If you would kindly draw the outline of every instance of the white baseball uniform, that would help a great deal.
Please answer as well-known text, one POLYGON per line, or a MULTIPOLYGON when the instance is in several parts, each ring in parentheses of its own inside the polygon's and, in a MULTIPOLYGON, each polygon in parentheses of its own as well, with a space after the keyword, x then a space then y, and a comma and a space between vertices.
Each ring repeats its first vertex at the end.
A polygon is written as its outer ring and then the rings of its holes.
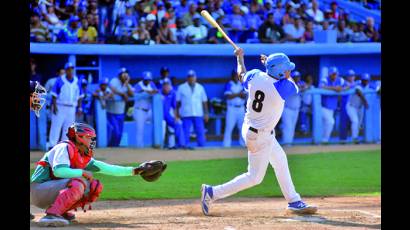
POLYGON ((282 192, 288 203, 295 202, 301 200, 300 196, 295 190, 291 177, 285 152, 276 140, 274 130, 283 112, 285 100, 298 92, 298 88, 294 82, 290 79, 277 80, 256 69, 254 69, 246 73, 243 85, 249 96, 247 102, 247 110, 242 128, 242 134, 248 149, 248 172, 238 176, 232 180, 224 184, 213 187, 213 199, 216 200, 232 195, 240 191, 251 187, 261 183, 264 177, 269 163, 272 165, 282 192))
MULTIPOLYGON (((364 113, 364 105, 361 99, 357 94, 358 93, 353 93, 355 94, 349 95, 348 101, 346 104, 346 111, 350 119, 351 123, 352 139, 357 139, 358 138, 360 125, 361 125, 364 113)), ((369 84, 364 87, 359 83, 354 87, 356 91, 357 90, 362 91, 369 88, 369 84)))
MULTIPOLYGON (((231 99, 227 99, 227 109, 225 123, 225 127, 223 143, 223 147, 230 147, 232 138, 232 132, 236 125, 238 128, 240 134, 243 123, 245 112, 244 104, 245 100, 239 97, 236 97, 231 99)), ((227 83, 225 90, 225 95, 237 94, 244 90, 242 85, 239 81, 236 83, 232 80, 227 83)), ((240 137, 239 142, 241 146, 244 146, 244 141, 242 137, 240 137)))

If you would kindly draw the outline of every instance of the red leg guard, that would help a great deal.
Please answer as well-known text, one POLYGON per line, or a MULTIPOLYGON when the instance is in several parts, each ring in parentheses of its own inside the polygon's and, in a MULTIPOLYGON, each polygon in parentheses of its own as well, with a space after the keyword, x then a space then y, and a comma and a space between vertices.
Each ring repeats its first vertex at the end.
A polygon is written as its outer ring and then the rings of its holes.
POLYGON ((59 194, 54 202, 46 211, 47 214, 58 215, 62 216, 61 215, 68 211, 72 209, 73 205, 77 203, 83 197, 86 186, 86 184, 80 179, 76 179, 76 178, 71 180, 68 184, 66 189, 61 190, 59 194))

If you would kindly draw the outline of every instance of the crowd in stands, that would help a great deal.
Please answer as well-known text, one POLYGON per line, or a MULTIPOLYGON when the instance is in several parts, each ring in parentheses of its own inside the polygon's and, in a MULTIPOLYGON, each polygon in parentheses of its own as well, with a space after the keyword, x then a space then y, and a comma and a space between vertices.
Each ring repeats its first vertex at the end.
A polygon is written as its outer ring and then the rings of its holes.
MULTIPOLYGON (((91 92, 87 78, 75 76, 75 66, 71 63, 67 63, 64 67, 58 69, 55 77, 49 78, 45 84, 49 96, 48 103, 48 113, 51 119, 49 146, 55 145, 59 140, 59 134, 61 130, 67 128, 73 121, 81 121, 95 126, 95 104, 98 100, 107 115, 108 146, 115 147, 120 146, 125 118, 130 114, 136 125, 136 147, 149 147, 144 144, 144 131, 145 123, 152 119, 152 97, 160 94, 163 101, 164 123, 173 139, 167 141, 170 148, 191 149, 190 138, 193 126, 198 146, 203 147, 206 142, 205 124, 209 121, 212 105, 208 99, 206 89, 203 85, 197 82, 197 77, 194 70, 189 70, 185 78, 181 84, 177 85, 176 78, 170 75, 170 70, 165 66, 161 68, 159 78, 154 79, 153 73, 146 71, 137 76, 131 76, 127 68, 121 68, 116 76, 101 79, 96 89, 91 92), (127 106, 130 101, 134 102, 131 107, 127 106)), ((288 145, 293 144, 295 131, 305 135, 311 135, 312 127, 312 95, 303 93, 314 88, 320 88, 339 92, 351 89, 356 89, 352 95, 340 96, 322 96, 323 144, 329 143, 333 129, 338 131, 340 141, 346 142, 348 138, 348 128, 350 128, 352 141, 359 143, 359 132, 362 125, 364 108, 368 108, 369 104, 363 94, 363 90, 374 89, 380 94, 380 80, 370 78, 370 74, 364 73, 359 74, 350 69, 347 73, 339 73, 336 67, 330 67, 326 77, 319 79, 308 73, 303 74, 296 70, 292 72, 292 77, 299 88, 300 93, 286 100, 281 122, 278 126, 281 134, 283 144, 288 145), (335 114, 337 110, 340 114, 340 128, 335 126, 335 114)), ((223 147, 231 147, 233 127, 238 126, 239 138, 244 117, 247 94, 236 76, 236 71, 232 70, 231 79, 225 85, 223 99, 226 106, 223 147)), ((30 80, 37 81, 43 79, 36 71, 36 64, 32 59, 30 80)), ((240 138, 240 144, 244 145, 244 141, 240 138)))
MULTIPOLYGON (((78 43, 106 43, 129 44, 200 44, 207 43, 212 44, 225 43, 221 33, 211 26, 200 14, 201 10, 207 9, 235 43, 305 43, 314 42, 314 30, 337 30, 337 42, 381 42, 381 26, 376 26, 373 18, 369 17, 364 21, 353 21, 348 11, 344 10, 338 6, 337 2, 332 2, 329 8, 319 5, 319 1, 314 0, 242 0, 115 0, 38 0, 30 2, 31 17, 30 22, 30 42, 78 43)), ((372 1, 365 1, 367 6, 377 4, 372 1)))

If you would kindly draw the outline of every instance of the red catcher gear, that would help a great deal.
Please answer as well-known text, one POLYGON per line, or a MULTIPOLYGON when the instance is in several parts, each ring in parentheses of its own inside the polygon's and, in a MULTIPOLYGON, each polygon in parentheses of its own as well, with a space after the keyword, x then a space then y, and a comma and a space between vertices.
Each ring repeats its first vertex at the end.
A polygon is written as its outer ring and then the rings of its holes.
POLYGON ((86 149, 84 153, 86 155, 91 155, 92 157, 92 152, 93 150, 96 146, 96 133, 93 127, 87 124, 74 122, 68 129, 67 135, 68 139, 74 142, 74 143, 86 146, 86 149), (89 145, 88 142, 84 139, 91 139, 91 141, 89 145))
POLYGON ((91 203, 97 200, 99 196, 102 191, 103 187, 102 182, 101 184, 99 180, 94 179, 90 184, 90 187, 89 192, 87 196, 85 196, 75 204, 74 204, 70 210, 72 209, 76 209, 79 207, 80 207, 86 212, 85 208, 84 208, 86 204, 89 204, 89 210, 91 210, 91 203))
POLYGON ((74 207, 83 196, 86 188, 86 184, 80 179, 76 178, 74 178, 67 184, 67 188, 61 190, 59 194, 54 202, 46 211, 47 214, 57 215, 60 216, 67 212, 68 211, 74 208, 74 207))

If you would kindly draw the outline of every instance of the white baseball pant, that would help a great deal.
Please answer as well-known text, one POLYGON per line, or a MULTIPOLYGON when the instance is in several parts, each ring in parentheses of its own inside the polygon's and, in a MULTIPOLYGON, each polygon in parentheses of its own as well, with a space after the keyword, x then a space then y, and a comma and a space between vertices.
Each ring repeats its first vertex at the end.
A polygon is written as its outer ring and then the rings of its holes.
POLYGON ((76 114, 76 107, 74 106, 68 106, 58 105, 57 103, 57 114, 52 113, 51 118, 51 125, 49 137, 49 143, 50 147, 52 147, 57 144, 58 141, 60 141, 60 133, 61 135, 61 140, 67 140, 66 134, 70 125, 74 122, 75 122, 76 114))
POLYGON ((346 111, 348 115, 351 122, 351 126, 352 138, 354 139, 358 138, 359 133, 360 121, 360 109, 350 105, 348 102, 346 105, 346 111))
POLYGON ((324 107, 322 107, 322 113, 323 129, 322 142, 328 142, 330 138, 335 122, 334 115, 334 110, 329 109, 324 107))
POLYGON ((152 114, 152 110, 150 109, 147 111, 137 108, 135 108, 134 111, 134 119, 136 122, 136 147, 141 148, 145 147, 144 146, 144 131, 145 123, 150 120, 151 120, 152 114))
POLYGON ((242 128, 242 136, 244 137, 248 150, 248 172, 245 173, 236 177, 230 181, 221 185, 213 186, 213 190, 214 200, 225 198, 245 189, 249 188, 261 183, 265 175, 269 162, 274 170, 280 187, 283 194, 288 203, 301 200, 300 194, 296 193, 291 177, 286 156, 284 151, 275 138, 274 134, 267 130, 258 130, 258 134, 249 130, 249 125, 244 124, 242 128))
POLYGON ((241 134, 241 131, 244 120, 245 112, 245 110, 243 106, 239 107, 232 106, 228 106, 226 115, 225 126, 223 145, 225 147, 229 147, 231 146, 232 136, 232 132, 235 126, 236 125, 239 131, 240 137, 239 141, 240 145, 244 146, 244 141, 241 134))
POLYGON ((297 109, 292 109, 285 107, 283 111, 281 119, 282 119, 282 132, 283 136, 282 141, 283 139, 283 144, 289 144, 293 143, 296 125, 298 118, 299 110, 297 109))

